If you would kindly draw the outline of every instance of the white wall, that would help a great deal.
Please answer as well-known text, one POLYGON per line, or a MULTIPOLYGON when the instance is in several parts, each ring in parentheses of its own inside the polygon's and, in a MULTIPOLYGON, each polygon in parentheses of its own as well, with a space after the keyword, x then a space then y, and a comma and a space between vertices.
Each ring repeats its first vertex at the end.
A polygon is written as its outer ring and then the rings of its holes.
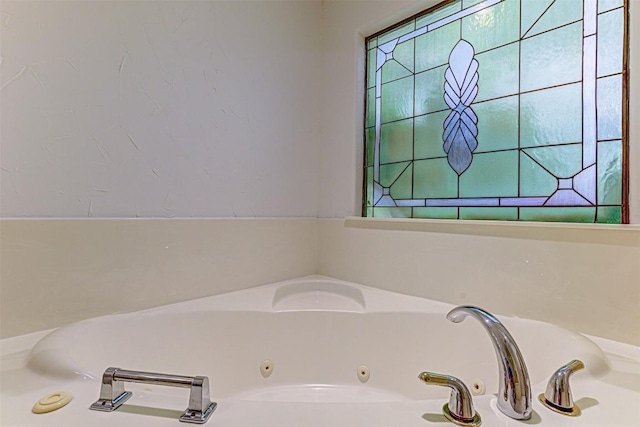
POLYGON ((317 197, 319 133, 321 48, 321 10, 319 1, 80 1, 3 1, 0 7, 1 45, 1 192, 0 217, 248 217, 263 216, 316 217, 317 197))

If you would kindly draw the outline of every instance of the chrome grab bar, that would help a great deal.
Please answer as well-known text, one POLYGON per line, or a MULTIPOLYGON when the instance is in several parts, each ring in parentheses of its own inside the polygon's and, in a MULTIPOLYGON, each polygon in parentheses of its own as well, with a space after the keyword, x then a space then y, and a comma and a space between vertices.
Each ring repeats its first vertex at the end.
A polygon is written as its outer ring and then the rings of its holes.
POLYGON ((91 410, 110 412, 115 410, 131 397, 132 393, 124 390, 124 383, 129 382, 188 388, 190 388, 190 395, 188 409, 180 416, 179 421, 202 424, 206 422, 216 408, 217 404, 210 401, 209 381, 207 376, 197 376, 193 377, 126 370, 114 367, 110 367, 105 370, 102 378, 100 396, 98 400, 90 406, 91 410))

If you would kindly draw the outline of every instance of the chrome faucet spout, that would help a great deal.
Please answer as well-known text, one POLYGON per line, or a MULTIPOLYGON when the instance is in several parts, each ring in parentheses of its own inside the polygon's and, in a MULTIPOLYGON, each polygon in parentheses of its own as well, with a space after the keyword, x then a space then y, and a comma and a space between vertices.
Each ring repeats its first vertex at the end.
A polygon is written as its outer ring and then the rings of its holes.
POLYGON ((488 332, 495 350, 498 361, 500 378, 497 405, 498 409, 506 415, 512 418, 526 420, 531 417, 532 407, 531 387, 528 372, 522 355, 514 339, 501 322, 493 315, 477 307, 471 306, 459 306, 450 311, 446 318, 455 323, 460 323, 468 316, 475 318, 488 332))

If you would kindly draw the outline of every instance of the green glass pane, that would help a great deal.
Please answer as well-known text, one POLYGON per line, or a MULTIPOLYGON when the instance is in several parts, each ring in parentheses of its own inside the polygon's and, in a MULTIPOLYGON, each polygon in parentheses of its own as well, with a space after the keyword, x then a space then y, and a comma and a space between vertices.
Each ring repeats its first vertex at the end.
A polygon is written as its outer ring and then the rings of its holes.
POLYGON ((448 110, 448 107, 444 100, 444 76, 447 66, 442 66, 416 75, 415 82, 416 91, 415 98, 415 114, 419 115, 442 110, 448 110))
POLYGON ((460 39, 460 20, 436 29, 416 38, 416 72, 427 70, 444 64, 448 64, 450 52, 460 39))
POLYGON ((624 4, 624 0, 598 0, 598 13, 601 13, 615 8, 622 7, 624 4))
POLYGON ((555 0, 553 4, 548 8, 535 24, 526 32, 524 37, 530 37, 544 32, 583 19, 582 1, 570 0, 555 0))
POLYGON ((624 13, 623 9, 618 9, 598 16, 597 53, 597 73, 598 77, 622 72, 623 58, 624 24, 624 13))
POLYGON ((397 163, 385 165, 380 165, 380 184, 384 187, 390 187, 407 168, 410 164, 410 162, 405 162, 401 163, 397 163))
POLYGON ((521 152, 520 159, 520 196, 526 197, 531 196, 545 197, 549 196, 555 192, 558 186, 558 182, 556 178, 525 154, 521 152))
POLYGON ((375 92, 375 88, 367 89, 367 100, 366 123, 367 127, 375 126, 376 104, 375 92))
POLYGON ((382 73, 382 83, 386 83, 395 80, 412 75, 412 73, 404 67, 394 60, 387 60, 381 69, 382 73))
POLYGON ((598 140, 622 138, 622 79, 621 75, 614 75, 614 76, 597 79, 597 124, 598 140))
POLYGON ((581 84, 573 84, 524 94, 521 95, 520 136, 521 147, 577 142, 582 141, 582 91, 581 84))
POLYGON ((598 204, 603 205, 621 205, 622 183, 622 145, 620 140, 616 141, 609 141, 599 142, 597 156, 598 164, 597 170, 598 172, 597 185, 598 204))
POLYGON ((390 31, 378 36, 378 46, 382 46, 386 42, 393 40, 414 30, 415 28, 415 22, 413 20, 405 24, 390 31))
POLYGON ((410 117, 413 115, 413 97, 414 77, 408 77, 388 83, 382 85, 381 118, 382 123, 393 121, 410 117))
POLYGON ((476 13, 468 17, 462 18, 462 38, 466 40, 473 45, 476 52, 477 53, 513 42, 519 39, 519 19, 520 9, 519 0, 505 0, 505 1, 476 13))
POLYGON ((366 142, 365 140, 366 148, 366 166, 370 166, 374 164, 375 148, 375 128, 368 128, 365 133, 366 142))
POLYGON ((598 207, 597 210, 597 221, 595 222, 601 223, 618 224, 622 223, 622 213, 620 207, 598 207))
POLYGON ((446 159, 434 159, 430 160, 414 161, 414 198, 450 198, 457 197, 457 186, 458 176, 451 168, 446 159))
POLYGON ((558 178, 570 178, 582 170, 582 144, 570 144, 568 145, 560 145, 525 149, 523 151, 535 161, 551 173, 558 178))
POLYGON ((526 221, 538 221, 561 222, 594 222, 595 218, 595 207, 542 207, 540 208, 520 208, 520 219, 526 221))
POLYGON ((428 14, 421 17, 417 18, 416 23, 416 28, 421 28, 426 25, 431 24, 456 13, 461 10, 461 1, 456 1, 452 3, 444 6, 433 11, 428 14))
POLYGON ((517 208, 507 207, 460 207, 460 219, 473 220, 518 220, 518 212, 517 208))
POLYGON ((367 52, 367 88, 371 88, 375 87, 376 81, 376 49, 372 49, 367 52))
POLYGON ((380 163, 388 163, 412 160, 413 152, 413 119, 409 119, 386 124, 381 126, 380 163))
POLYGON ((422 159, 447 156, 443 149, 443 142, 442 138, 443 130, 443 124, 449 113, 449 109, 444 111, 433 113, 422 116, 416 117, 415 122, 415 130, 414 155, 416 159, 422 159))
POLYGON ((380 218, 411 218, 411 208, 405 207, 374 207, 373 210, 373 216, 380 218))
POLYGON ((479 91, 475 101, 476 103, 481 101, 509 95, 517 94, 519 90, 519 43, 514 43, 509 45, 483 53, 477 55, 476 58, 479 64, 478 75, 479 73, 479 91))
POLYGON ((392 198, 397 199, 412 199, 412 191, 413 177, 411 164, 400 176, 393 184, 390 189, 390 194, 392 198))
POLYGON ((370 39, 369 39, 367 47, 367 49, 371 49, 377 47, 377 37, 375 37, 370 39))
POLYGON ((478 146, 475 153, 516 148, 518 147, 518 96, 511 96, 513 97, 502 98, 471 105, 478 118, 478 146))
POLYGON ((521 54, 521 91, 528 91, 582 80, 582 23, 577 23, 530 38, 522 41, 521 54))
POLYGON ((458 219, 458 208, 454 207, 415 207, 414 210, 414 217, 417 218, 445 219, 458 219))
POLYGON ((518 186, 518 154, 516 150, 503 152, 474 154, 472 162, 470 166, 460 177, 460 197, 482 197, 505 196, 517 196, 518 186))
POLYGON ((414 68, 414 40, 412 39, 397 45, 393 52, 393 59, 401 65, 411 72, 413 72, 414 68))
POLYGON ((374 216, 373 213, 373 209, 372 207, 368 207, 366 208, 366 212, 365 216, 370 218, 374 216))
POLYGON ((367 167, 365 170, 366 193, 366 200, 365 202, 366 206, 373 206, 374 186, 373 175, 374 177, 373 167, 367 167))
POLYGON ((521 34, 523 35, 539 20, 542 15, 553 2, 555 0, 521 0, 521 34))

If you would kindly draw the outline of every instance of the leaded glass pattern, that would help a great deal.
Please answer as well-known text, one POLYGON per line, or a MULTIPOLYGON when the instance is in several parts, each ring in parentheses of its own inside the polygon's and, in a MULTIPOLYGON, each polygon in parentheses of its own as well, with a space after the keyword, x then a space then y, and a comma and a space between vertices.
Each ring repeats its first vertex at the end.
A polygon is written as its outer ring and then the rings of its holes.
POLYGON ((395 217, 620 223, 628 222, 627 189, 626 85, 627 5, 625 0, 457 0, 448 2, 366 39, 365 176, 363 214, 369 217, 395 217))

